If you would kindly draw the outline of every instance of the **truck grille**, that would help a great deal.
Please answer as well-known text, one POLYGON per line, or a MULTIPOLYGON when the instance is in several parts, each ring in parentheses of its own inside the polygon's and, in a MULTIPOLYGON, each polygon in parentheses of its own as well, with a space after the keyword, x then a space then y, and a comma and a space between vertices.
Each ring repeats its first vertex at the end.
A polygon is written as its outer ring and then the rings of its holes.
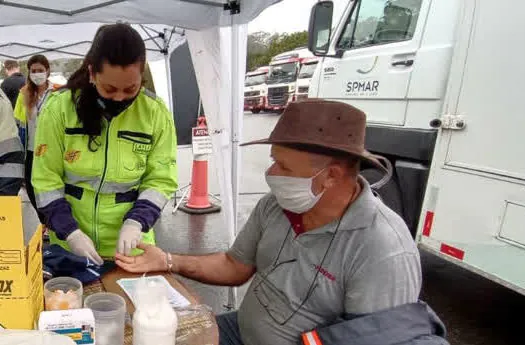
POLYGON ((244 101, 245 106, 258 106, 260 102, 260 99, 258 98, 256 99, 248 99, 244 101))
POLYGON ((260 91, 248 91, 244 93, 244 97, 253 97, 258 96, 260 95, 260 91))
POLYGON ((271 106, 282 106, 287 104, 289 96, 288 88, 286 85, 285 87, 281 87, 269 88, 268 91, 268 104, 271 106))
POLYGON ((309 89, 309 87, 307 86, 302 86, 298 88, 298 92, 301 93, 308 93, 309 89))

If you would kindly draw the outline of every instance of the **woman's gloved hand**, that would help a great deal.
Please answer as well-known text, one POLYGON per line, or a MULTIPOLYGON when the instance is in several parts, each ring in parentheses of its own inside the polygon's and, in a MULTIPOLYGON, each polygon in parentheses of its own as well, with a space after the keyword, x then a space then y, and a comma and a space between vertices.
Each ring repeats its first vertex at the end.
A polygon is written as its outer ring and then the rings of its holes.
POLYGON ((123 224, 121 228, 118 242, 117 247, 117 252, 124 255, 129 256, 131 252, 131 250, 136 248, 141 241, 142 237, 142 227, 140 223, 131 219, 126 219, 123 224))
POLYGON ((102 265, 104 263, 102 259, 96 250, 93 241, 84 233, 79 229, 77 229, 68 236, 66 240, 71 250, 71 252, 79 256, 87 257, 90 260, 98 265, 102 265))

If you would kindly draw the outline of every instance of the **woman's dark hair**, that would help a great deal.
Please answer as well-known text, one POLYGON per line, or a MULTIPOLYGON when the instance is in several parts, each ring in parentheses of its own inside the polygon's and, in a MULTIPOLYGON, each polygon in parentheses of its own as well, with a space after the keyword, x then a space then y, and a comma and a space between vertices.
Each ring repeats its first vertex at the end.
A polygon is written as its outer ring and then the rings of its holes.
POLYGON ((50 65, 48 59, 43 55, 34 55, 28 60, 27 64, 28 72, 28 76, 26 84, 27 86, 24 95, 25 107, 26 105, 28 117, 31 116, 31 109, 36 105, 38 98, 38 87, 29 77, 32 64, 38 63, 42 64, 46 69, 48 74, 50 70, 50 65))
POLYGON ((90 84, 90 76, 88 66, 91 66, 93 74, 100 73, 104 63, 123 67, 140 62, 142 71, 144 70, 146 55, 145 45, 139 33, 128 24, 118 23, 117 24, 105 25, 100 27, 95 35, 92 45, 85 58, 82 65, 69 79, 66 86, 72 93, 72 100, 76 106, 76 111, 79 119, 87 135, 89 135, 89 142, 88 147, 90 151, 96 151, 100 145, 95 139, 102 134, 102 121, 103 117, 102 110, 98 103, 98 94, 94 85, 90 84))

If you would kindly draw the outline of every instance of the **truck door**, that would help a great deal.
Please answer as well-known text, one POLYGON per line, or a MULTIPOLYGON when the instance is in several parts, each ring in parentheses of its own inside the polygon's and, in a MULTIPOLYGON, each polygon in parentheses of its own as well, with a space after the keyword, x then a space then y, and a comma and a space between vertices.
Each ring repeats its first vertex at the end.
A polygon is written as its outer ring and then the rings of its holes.
POLYGON ((465 1, 465 16, 461 24, 448 87, 448 92, 443 113, 452 116, 443 118, 427 188, 419 229, 421 245, 461 265, 525 294, 525 105, 523 100, 525 88, 525 46, 522 35, 524 31, 522 15, 525 11, 525 2, 510 0, 482 1, 465 1))
POLYGON ((335 50, 344 51, 341 58, 325 58, 322 68, 318 87, 319 97, 347 102, 361 109, 367 113, 369 123, 381 123, 395 125, 404 125, 407 105, 407 98, 413 67, 417 62, 417 51, 419 47, 430 0, 361 0, 350 4, 343 17, 347 16, 346 22, 339 31, 339 36, 335 40, 335 50))

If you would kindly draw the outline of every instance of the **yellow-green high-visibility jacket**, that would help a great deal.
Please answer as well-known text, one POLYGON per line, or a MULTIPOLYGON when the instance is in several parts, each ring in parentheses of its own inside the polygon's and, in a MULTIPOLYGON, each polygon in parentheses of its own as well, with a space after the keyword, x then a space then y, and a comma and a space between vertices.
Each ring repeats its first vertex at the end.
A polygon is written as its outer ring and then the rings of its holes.
MULTIPOLYGON (((38 118, 35 147, 32 182, 35 190, 38 209, 44 214, 48 227, 53 230, 50 236, 51 243, 57 243, 68 249, 65 239, 73 230, 80 229, 92 239, 100 255, 106 257, 114 257, 120 228, 125 219, 133 219, 143 226, 143 242, 154 244, 154 235, 151 228, 159 216, 162 209, 177 188, 176 155, 176 136, 173 118, 163 102, 153 94, 143 89, 128 108, 110 121, 104 119, 101 137, 95 138, 99 148, 93 152, 88 148, 89 137, 79 121, 69 90, 54 92, 47 100, 38 118)), ((138 249, 131 254, 139 254, 138 249)))

